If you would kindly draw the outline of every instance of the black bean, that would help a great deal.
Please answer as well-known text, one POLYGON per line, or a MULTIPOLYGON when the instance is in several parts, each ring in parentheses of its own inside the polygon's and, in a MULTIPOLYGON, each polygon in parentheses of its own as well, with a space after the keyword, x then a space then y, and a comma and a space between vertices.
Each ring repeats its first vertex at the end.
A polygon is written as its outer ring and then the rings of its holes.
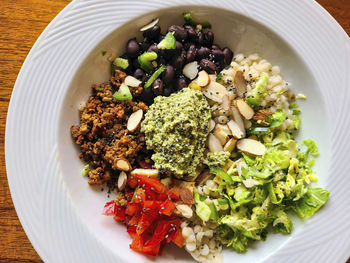
POLYGON ((172 84, 168 84, 164 87, 163 91, 163 95, 165 96, 169 96, 172 92, 173 94, 173 88, 172 84))
POLYGON ((195 42, 196 38, 196 33, 195 29, 191 26, 189 25, 185 25, 184 28, 186 29, 188 36, 188 40, 191 42, 195 42))
POLYGON ((143 32, 143 36, 149 40, 153 40, 158 38, 159 35, 161 30, 159 26, 157 25, 143 32))
POLYGON ((164 38, 165 36, 161 34, 159 34, 159 35, 155 40, 156 44, 157 43, 161 42, 164 38))
POLYGON ((159 57, 158 62, 159 65, 166 65, 167 63, 167 59, 163 56, 161 57, 159 57))
POLYGON ((194 46, 196 45, 191 45, 188 49, 186 55, 186 63, 188 63, 194 61, 197 55, 198 51, 196 47, 194 46))
POLYGON ((187 51, 191 45, 193 45, 195 44, 191 42, 187 42, 183 44, 183 48, 187 51))
POLYGON ((139 80, 142 80, 140 81, 145 82, 147 78, 147 77, 143 70, 139 68, 137 69, 136 69, 133 75, 133 76, 139 80))
POLYGON ((197 45, 202 46, 204 41, 204 36, 202 31, 198 31, 196 37, 196 41, 197 45))
POLYGON ((165 68, 165 70, 162 74, 162 78, 164 83, 167 84, 168 84, 173 80, 174 76, 174 70, 173 66, 169 65, 165 68))
POLYGON ((225 57, 224 61, 225 65, 229 65, 231 63, 233 56, 233 52, 227 47, 226 46, 223 50, 224 55, 225 57))
POLYGON ((174 36, 178 41, 183 42, 187 40, 187 31, 182 27, 178 25, 172 25, 168 28, 168 32, 174 32, 174 36))
POLYGON ((200 64, 201 68, 207 72, 209 74, 214 74, 217 70, 217 66, 211 61, 207 59, 202 59, 200 62, 200 64))
POLYGON ((178 78, 175 83, 176 83, 176 90, 179 91, 186 87, 187 87, 186 80, 183 78, 178 78))
POLYGON ((205 32, 204 39, 204 45, 207 47, 211 47, 213 43, 214 39, 214 35, 213 32, 209 31, 206 34, 205 32))
POLYGON ((158 96, 163 94, 163 81, 159 79, 157 79, 153 82, 152 87, 152 89, 155 96, 158 96))
POLYGON ((149 43, 145 42, 141 42, 140 44, 140 48, 142 52, 143 52, 147 51, 150 45, 149 43))
POLYGON ((215 61, 220 62, 224 60, 225 56, 222 50, 218 49, 213 49, 212 52, 213 58, 214 56, 215 61))
POLYGON ((150 45, 150 46, 147 51, 148 52, 154 52, 158 54, 159 52, 159 48, 158 50, 157 44, 154 44, 150 45))
POLYGON ((198 51, 197 56, 198 59, 200 60, 204 58, 209 58, 211 52, 209 48, 205 47, 201 47, 198 51))
POLYGON ((171 63, 173 66, 175 70, 180 70, 182 67, 185 61, 185 59, 181 53, 180 55, 176 56, 174 56, 171 62, 171 63))
POLYGON ((140 99, 148 105, 152 104, 153 103, 154 95, 152 89, 153 88, 145 88, 147 89, 143 89, 143 91, 140 95, 140 99))
POLYGON ((213 44, 211 48, 212 50, 217 49, 221 50, 220 46, 217 44, 213 44))
POLYGON ((138 58, 134 58, 133 60, 132 58, 132 64, 134 68, 139 68, 140 66, 139 61, 138 63, 138 58))
POLYGON ((183 46, 181 42, 177 41, 176 42, 176 52, 177 54, 181 53, 182 49, 183 51, 183 46))
POLYGON ((127 55, 128 55, 133 58, 137 56, 138 56, 138 55, 140 48, 138 42, 137 43, 136 39, 131 39, 127 42, 126 47, 126 51, 127 55))

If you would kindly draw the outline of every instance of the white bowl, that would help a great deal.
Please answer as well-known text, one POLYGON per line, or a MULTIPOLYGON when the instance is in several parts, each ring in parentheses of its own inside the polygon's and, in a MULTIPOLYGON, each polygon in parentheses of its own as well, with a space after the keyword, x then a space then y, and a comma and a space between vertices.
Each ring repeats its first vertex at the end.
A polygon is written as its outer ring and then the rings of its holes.
MULTIPOLYGON (((335 135, 345 138, 346 134, 333 127, 347 128, 350 119, 345 115, 334 116, 336 106, 349 110, 345 100, 350 97, 345 85, 350 82, 345 76, 349 55, 344 61, 340 51, 349 53, 349 41, 335 23, 314 3, 286 1, 277 6, 273 0, 262 3, 234 1, 175 1, 168 3, 154 0, 145 2, 133 1, 75 1, 66 8, 43 33, 28 57, 19 75, 11 101, 6 132, 6 159, 11 192, 21 221, 29 237, 42 258, 51 262, 85 261, 98 262, 142 262, 154 260, 138 254, 129 249, 130 238, 123 226, 115 223, 112 218, 101 215, 102 207, 108 199, 106 192, 101 192, 101 187, 90 187, 80 173, 83 165, 77 156, 78 150, 72 141, 69 130, 70 126, 79 122, 78 108, 89 96, 91 84, 107 81, 110 73, 107 55, 102 57, 101 52, 121 54, 127 40, 135 36, 141 40, 139 29, 154 18, 159 18, 163 33, 170 24, 183 24, 182 13, 190 10, 195 16, 211 22, 216 42, 222 46, 228 46, 236 53, 257 53, 272 63, 280 66, 282 77, 291 83, 291 89, 296 93, 305 93, 309 99, 300 103, 302 111, 302 128, 299 139, 313 138, 318 145, 321 153, 315 169, 319 177, 319 185, 328 189, 331 193, 330 202, 313 218, 305 222, 294 219, 295 229, 291 235, 269 234, 266 242, 254 242, 246 254, 238 254, 229 249, 224 251, 225 262, 288 261, 292 254, 294 263, 299 258, 309 262, 318 260, 321 248, 326 250, 328 259, 347 259, 349 244, 337 244, 338 254, 333 253, 328 242, 333 239, 343 241, 350 228, 344 230, 350 219, 350 215, 343 198, 350 184, 342 177, 349 165, 339 152, 345 152, 350 148, 348 144, 342 145, 341 139, 335 135), (300 23, 307 20, 300 14, 308 11, 314 12, 315 21, 308 21, 308 29, 300 23), (340 223, 345 223, 336 227, 336 235, 329 231, 340 223), (328 90, 334 82, 335 95, 328 90), (341 72, 340 80, 336 78, 336 72, 341 72), (322 36, 322 31, 329 33, 329 37, 322 36), (326 46, 332 46, 338 50, 331 50, 326 46), (23 161, 17 164, 18 156, 23 161), (344 215, 337 215, 343 209, 344 215)), ((188 262, 192 259, 182 250, 170 245, 156 261, 161 262, 188 262)))

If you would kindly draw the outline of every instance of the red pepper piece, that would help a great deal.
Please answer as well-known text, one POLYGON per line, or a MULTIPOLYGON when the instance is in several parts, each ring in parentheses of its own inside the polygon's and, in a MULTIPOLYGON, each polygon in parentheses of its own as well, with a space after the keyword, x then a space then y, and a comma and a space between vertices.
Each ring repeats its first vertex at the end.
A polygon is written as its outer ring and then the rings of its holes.
POLYGON ((155 220, 158 217, 160 208, 161 202, 155 201, 145 201, 144 206, 142 210, 142 215, 139 221, 137 229, 137 234, 142 234, 155 220))
POLYGON ((157 227, 154 233, 154 234, 150 240, 146 241, 145 245, 155 246, 155 245, 159 244, 166 238, 167 238, 175 233, 172 233, 177 230, 179 227, 180 223, 180 219, 176 218, 177 219, 163 220, 158 222, 157 227))
POLYGON ((180 194, 178 190, 179 189, 173 188, 172 188, 167 191, 167 195, 172 199, 174 200, 178 200, 180 198, 180 194))
POLYGON ((140 188, 138 188, 135 193, 133 197, 133 202, 136 203, 144 203, 146 200, 146 194, 144 189, 140 188))
POLYGON ((137 234, 136 233, 136 228, 138 228, 134 225, 132 226, 127 227, 127 231, 130 235, 131 237, 135 238, 137 234))
POLYGON ((115 201, 109 201, 111 202, 107 202, 104 207, 102 213, 104 215, 110 216, 114 215, 117 207, 117 205, 115 201))
POLYGON ((171 216, 171 215, 175 209, 175 204, 171 201, 167 199, 166 201, 161 204, 160 208, 160 212, 163 214, 168 215, 166 216, 171 216))
POLYGON ((125 192, 125 196, 128 202, 131 202, 131 200, 134 194, 134 190, 129 191, 125 192))
POLYGON ((141 175, 136 175, 137 180, 139 184, 139 185, 143 187, 145 185, 146 187, 146 185, 150 187, 152 191, 154 191, 157 193, 163 193, 166 191, 166 187, 158 180, 153 178, 148 178, 147 176, 141 175))
POLYGON ((159 252, 160 246, 160 244, 158 244, 154 246, 146 245, 144 245, 142 249, 142 253, 145 254, 153 256, 157 256, 159 252))
POLYGON ((131 176, 128 177, 127 182, 130 187, 134 189, 135 188, 137 187, 138 183, 136 177, 131 175, 131 176))
POLYGON ((182 235, 181 229, 178 227, 177 229, 171 237, 171 241, 173 241, 177 246, 181 248, 184 244, 184 239, 182 235))
POLYGON ((145 189, 146 200, 155 200, 157 199, 157 195, 158 195, 153 189, 153 188, 148 185, 145 185, 144 189, 145 189))
POLYGON ((117 221, 124 221, 125 219, 126 208, 121 206, 117 206, 116 211, 115 209, 114 220, 117 221))
POLYGON ((139 212, 140 209, 141 211, 141 206, 139 204, 135 203, 128 203, 128 205, 127 205, 125 213, 128 215, 132 216, 139 212))
POLYGON ((136 235, 133 240, 131 244, 129 245, 131 249, 133 249, 135 251, 143 253, 142 252, 142 250, 144 242, 141 236, 137 235, 136 235))

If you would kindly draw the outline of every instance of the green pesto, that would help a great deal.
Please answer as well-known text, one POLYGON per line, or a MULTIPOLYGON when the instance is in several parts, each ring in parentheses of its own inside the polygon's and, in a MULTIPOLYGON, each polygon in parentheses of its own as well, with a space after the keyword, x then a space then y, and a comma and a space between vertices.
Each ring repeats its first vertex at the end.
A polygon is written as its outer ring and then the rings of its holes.
POLYGON ((204 160, 204 164, 208 165, 209 167, 212 166, 217 166, 221 167, 225 165, 227 162, 231 154, 229 152, 221 151, 219 152, 214 152, 216 153, 209 152, 207 155, 206 159, 204 160))
POLYGON ((172 173, 178 177, 182 177, 185 175, 196 176, 196 169, 199 164, 203 163, 204 157, 205 144, 209 131, 211 115, 210 107, 208 103, 201 92, 189 88, 185 88, 179 92, 168 97, 158 96, 150 107, 141 126, 141 132, 145 132, 147 148, 153 150, 152 160, 155 162, 155 168, 172 173))

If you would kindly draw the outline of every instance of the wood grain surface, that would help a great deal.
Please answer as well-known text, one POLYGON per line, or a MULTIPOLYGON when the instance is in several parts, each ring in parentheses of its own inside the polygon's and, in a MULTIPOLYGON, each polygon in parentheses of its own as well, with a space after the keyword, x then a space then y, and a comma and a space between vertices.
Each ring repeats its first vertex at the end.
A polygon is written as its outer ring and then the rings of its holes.
MULTIPOLYGON (((70 1, 64 0, 0 0, 0 262, 41 262, 41 259, 33 248, 21 226, 12 202, 6 176, 4 149, 4 140, 6 117, 9 102, 12 90, 14 84, 21 66, 33 44, 48 24, 70 1)), ((319 0, 318 2, 335 18, 348 34, 350 34, 350 0, 319 0)))

